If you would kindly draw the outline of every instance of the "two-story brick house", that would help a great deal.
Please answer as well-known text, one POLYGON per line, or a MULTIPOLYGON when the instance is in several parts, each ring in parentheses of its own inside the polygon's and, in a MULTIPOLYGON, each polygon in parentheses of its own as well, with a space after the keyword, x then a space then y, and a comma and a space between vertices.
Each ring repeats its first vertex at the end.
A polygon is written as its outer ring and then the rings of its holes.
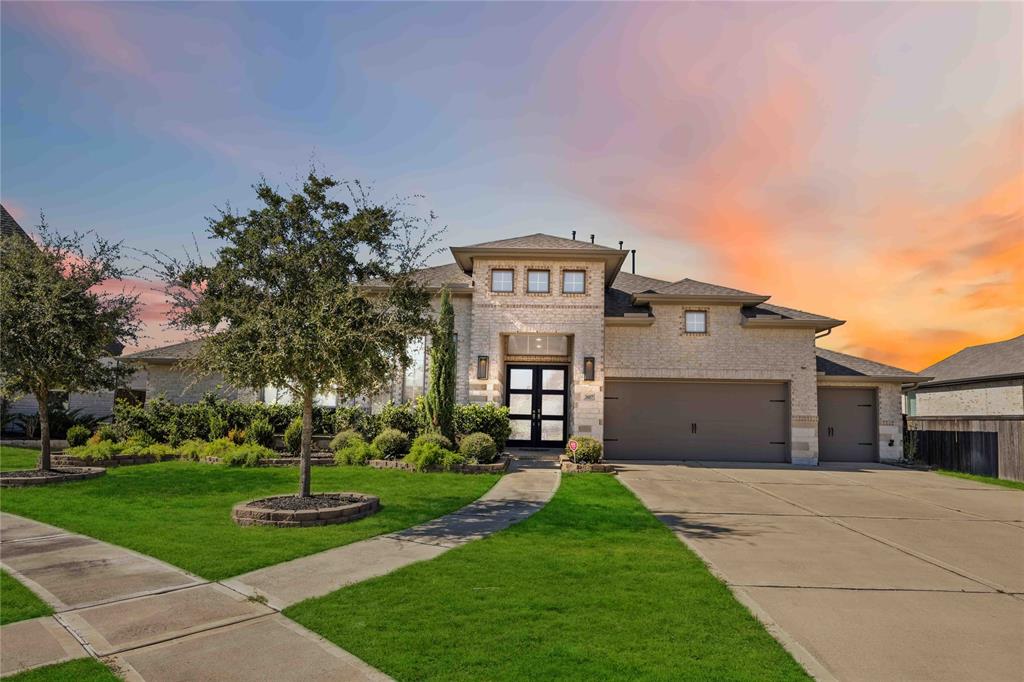
MULTIPOLYGON (((844 321, 767 303, 769 296, 686 279, 670 282, 622 271, 629 252, 579 240, 537 234, 450 249, 455 262, 419 271, 420 282, 438 294, 445 286, 452 292, 458 347, 457 399, 461 402, 496 402, 511 408, 513 446, 560 447, 572 433, 602 439, 609 459, 721 460, 814 463, 821 461, 892 461, 902 457, 900 384, 920 380, 914 373, 816 347, 815 339, 844 321)), ((393 399, 411 399, 423 390, 425 345, 419 345, 417 359, 392 388, 393 399)))

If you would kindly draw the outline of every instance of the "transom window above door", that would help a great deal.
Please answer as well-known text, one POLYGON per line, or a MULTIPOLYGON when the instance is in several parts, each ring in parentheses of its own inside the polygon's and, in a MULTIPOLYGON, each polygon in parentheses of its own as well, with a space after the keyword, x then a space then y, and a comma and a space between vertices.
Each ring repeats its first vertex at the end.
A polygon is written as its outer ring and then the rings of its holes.
POLYGON ((562 272, 562 289, 563 293, 585 293, 585 272, 578 270, 568 270, 562 272))
POLYGON ((497 269, 491 271, 491 292, 513 292, 514 288, 514 271, 510 269, 497 269))
POLYGON ((550 272, 547 270, 529 270, 527 274, 528 278, 528 283, 527 291, 530 293, 549 293, 550 289, 550 272))

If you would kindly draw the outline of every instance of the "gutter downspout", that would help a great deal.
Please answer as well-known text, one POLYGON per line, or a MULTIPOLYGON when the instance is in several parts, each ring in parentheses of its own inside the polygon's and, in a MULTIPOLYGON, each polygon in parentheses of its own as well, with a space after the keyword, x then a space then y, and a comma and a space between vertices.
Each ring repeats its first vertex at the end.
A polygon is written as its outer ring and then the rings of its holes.
POLYGON ((815 336, 815 340, 826 337, 827 336, 831 334, 832 330, 831 326, 829 329, 828 329, 822 333, 820 333, 815 336))

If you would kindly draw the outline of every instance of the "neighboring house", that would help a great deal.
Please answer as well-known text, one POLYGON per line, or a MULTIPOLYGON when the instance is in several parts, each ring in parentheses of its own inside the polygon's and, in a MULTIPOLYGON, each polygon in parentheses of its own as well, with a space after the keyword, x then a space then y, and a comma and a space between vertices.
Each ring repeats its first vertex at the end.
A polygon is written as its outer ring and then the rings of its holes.
POLYGON ((20 225, 7 210, 7 209, 0 204, 0 235, 5 236, 10 236, 17 235, 25 239, 31 239, 20 225))
POLYGON ((142 351, 123 356, 122 360, 131 362, 138 367, 135 378, 143 393, 143 401, 162 396, 174 403, 184 403, 197 402, 206 394, 211 392, 229 399, 245 401, 257 401, 263 398, 258 390, 242 390, 231 387, 220 374, 198 376, 184 365, 185 361, 195 356, 202 341, 187 341, 154 349, 142 351))
MULTIPOLYGON (((844 321, 767 303, 769 296, 687 279, 671 282, 621 271, 629 252, 578 240, 539 234, 450 249, 455 263, 422 269, 418 279, 437 295, 444 286, 452 291, 458 360, 457 397, 458 402, 495 402, 511 408, 513 446, 561 447, 572 434, 602 439, 609 459, 721 460, 814 463, 821 461, 894 461, 902 457, 901 384, 921 380, 915 373, 816 347, 815 339, 844 321)), ((173 401, 194 400, 219 384, 215 377, 187 391, 177 363, 190 351, 186 343, 127 356, 145 364, 148 376, 147 394, 166 393, 173 401)), ((419 339, 409 347, 414 362, 394 382, 390 397, 399 401, 417 398, 424 390, 429 339, 419 339)), ((273 401, 272 389, 250 395, 273 401)))
POLYGON ((905 391, 907 416, 934 417, 1002 416, 1024 416, 1024 335, 1004 341, 969 347, 925 369, 920 373, 934 378, 905 391))

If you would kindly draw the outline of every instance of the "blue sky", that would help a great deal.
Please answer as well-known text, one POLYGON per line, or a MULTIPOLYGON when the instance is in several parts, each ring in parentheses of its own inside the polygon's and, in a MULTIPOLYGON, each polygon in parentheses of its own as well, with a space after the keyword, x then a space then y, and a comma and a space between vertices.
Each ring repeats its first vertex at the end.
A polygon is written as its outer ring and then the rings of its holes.
MULTIPOLYGON (((180 250, 225 201, 244 209, 252 204, 251 184, 262 174, 283 186, 305 170, 311 157, 336 176, 373 182, 379 196, 421 194, 449 228, 447 243, 462 244, 533 232, 597 234, 599 241, 637 248, 641 273, 675 280, 687 276, 773 295, 776 302, 849 320, 826 342, 835 348, 918 369, 960 347, 1020 334, 1024 219, 1024 76, 1024 18, 1019 3, 901 3, 487 4, 461 3, 2 3, 2 99, 0 194, 5 205, 28 227, 42 208, 58 229, 90 228, 143 249, 180 250)), ((148 346, 167 337, 152 320, 148 346)))

